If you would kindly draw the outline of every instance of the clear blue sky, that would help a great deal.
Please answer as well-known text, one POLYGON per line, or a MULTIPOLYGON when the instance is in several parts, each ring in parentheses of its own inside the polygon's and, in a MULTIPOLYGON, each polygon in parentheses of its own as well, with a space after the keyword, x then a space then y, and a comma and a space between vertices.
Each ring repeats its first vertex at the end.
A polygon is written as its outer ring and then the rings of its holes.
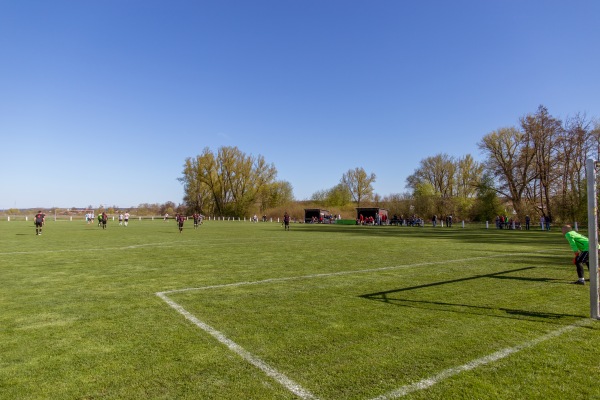
POLYGON ((482 160, 477 144, 485 134, 501 127, 517 125, 519 118, 544 104, 553 116, 563 119, 578 112, 600 117, 600 1, 507 0, 433 1, 274 0, 156 1, 150 0, 54 1, 0 1, 0 208, 58 207, 112 205, 128 207, 144 203, 182 202, 183 188, 178 181, 185 158, 200 154, 205 147, 236 146, 246 154, 261 155, 278 169, 278 179, 291 182, 297 200, 307 199, 316 191, 336 186, 345 171, 359 166, 378 175, 374 190, 382 196, 404 192, 406 180, 424 158, 444 152, 457 158, 468 154, 482 160))

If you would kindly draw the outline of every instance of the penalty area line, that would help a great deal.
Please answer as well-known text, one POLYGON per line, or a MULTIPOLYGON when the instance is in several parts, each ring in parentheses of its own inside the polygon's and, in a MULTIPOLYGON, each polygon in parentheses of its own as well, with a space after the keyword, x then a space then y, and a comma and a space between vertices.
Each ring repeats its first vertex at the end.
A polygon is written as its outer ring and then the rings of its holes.
MULTIPOLYGON (((285 375, 245 349, 216 329, 202 321, 188 311, 182 306, 167 296, 172 294, 221 288, 263 284, 288 281, 356 274, 434 265, 445 263, 465 262, 500 257, 506 257, 507 254, 501 254, 452 260, 436 261, 376 268, 325 273, 291 277, 273 278, 255 281, 245 281, 225 284, 169 290, 154 293, 168 305, 197 327, 201 329, 213 337, 219 342, 270 377, 282 385, 286 389, 302 399, 312 399, 319 400, 312 393, 285 375)), ((373 400, 389 400, 402 397, 413 392, 426 389, 437 384, 446 379, 458 374, 501 359, 519 351, 560 335, 585 324, 588 320, 584 319, 574 324, 564 327, 528 342, 514 347, 505 349, 460 366, 448 369, 431 377, 412 384, 407 385, 372 399, 373 400)), ((532 253, 514 253, 508 255, 527 254, 532 253)), ((533 253, 543 253, 547 251, 537 251, 533 253)))
POLYGON ((228 349, 237 354, 245 360, 259 369, 264 373, 278 382, 285 388, 300 398, 310 400, 310 399, 319 400, 313 394, 294 381, 242 347, 227 337, 221 332, 200 320, 180 305, 171 299, 163 292, 155 293, 172 308, 185 317, 189 321, 212 336, 218 341, 227 347, 228 349))
MULTIPOLYGON (((199 287, 192 287, 170 290, 159 292, 165 294, 171 294, 222 288, 264 284, 270 283, 290 281, 306 279, 322 278, 347 275, 369 273, 403 269, 407 269, 415 267, 419 267, 472 261, 511 256, 522 255, 526 254, 531 255, 531 253, 513 253, 511 254, 497 254, 486 256, 482 256, 459 259, 427 262, 400 265, 367 269, 341 271, 337 272, 322 273, 298 276, 275 278, 271 278, 255 281, 245 281, 199 287)), ((543 250, 532 253, 542 253, 547 251, 543 250)))
POLYGON ((570 325, 561 328, 529 341, 513 347, 503 349, 486 356, 471 361, 465 364, 447 369, 435 375, 417 382, 401 387, 386 394, 376 397, 370 400, 391 400, 406 396, 411 393, 429 388, 445 380, 465 371, 469 371, 484 365, 492 363, 507 357, 522 350, 533 347, 543 342, 557 337, 578 327, 590 324, 594 320, 588 319, 582 319, 570 325))

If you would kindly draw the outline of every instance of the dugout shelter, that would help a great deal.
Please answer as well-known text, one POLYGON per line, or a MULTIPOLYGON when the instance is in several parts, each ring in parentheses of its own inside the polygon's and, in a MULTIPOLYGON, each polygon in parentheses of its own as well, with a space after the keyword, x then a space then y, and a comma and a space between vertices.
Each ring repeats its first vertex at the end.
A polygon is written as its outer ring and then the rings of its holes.
POLYGON ((305 223, 312 223, 316 220, 318 223, 322 223, 329 214, 329 211, 327 210, 316 208, 313 208, 309 209, 304 209, 305 214, 305 218, 304 219, 305 223))
POLYGON ((383 208, 375 207, 357 207, 357 216, 356 220, 359 221, 362 214, 363 219, 366 220, 373 217, 373 220, 377 220, 377 215, 379 215, 381 223, 387 223, 388 219, 388 210, 383 208))

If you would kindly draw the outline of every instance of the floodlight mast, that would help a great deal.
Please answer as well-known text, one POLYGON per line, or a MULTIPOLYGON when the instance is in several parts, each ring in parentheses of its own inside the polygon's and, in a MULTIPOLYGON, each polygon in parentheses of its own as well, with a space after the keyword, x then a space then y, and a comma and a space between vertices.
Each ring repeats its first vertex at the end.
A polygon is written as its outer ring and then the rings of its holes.
POLYGON ((590 284, 590 317, 596 319, 600 319, 599 311, 598 270, 598 232, 597 209, 596 178, 596 169, 600 164, 593 159, 589 158, 586 163, 587 193, 588 191, 588 227, 589 249, 589 262, 590 284))

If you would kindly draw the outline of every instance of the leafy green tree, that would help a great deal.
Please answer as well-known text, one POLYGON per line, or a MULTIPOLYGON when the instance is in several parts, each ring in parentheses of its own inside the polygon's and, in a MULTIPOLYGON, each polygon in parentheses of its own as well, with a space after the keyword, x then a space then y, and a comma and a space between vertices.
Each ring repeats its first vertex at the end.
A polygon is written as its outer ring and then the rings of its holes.
POLYGON ((435 213, 435 202, 436 198, 434 186, 428 182, 424 182, 416 185, 413 192, 414 209, 414 213, 419 216, 424 218, 428 218, 435 213))
POLYGON ((454 214, 458 211, 463 215, 472 204, 477 183, 481 178, 483 167, 480 163, 476 162, 470 154, 458 159, 453 158, 446 154, 439 154, 421 160, 420 165, 407 179, 407 186, 412 189, 414 194, 425 185, 430 186, 432 191, 428 200, 433 203, 432 213, 440 215, 454 214))
POLYGON ((184 196, 183 200, 191 213, 212 214, 212 194, 207 184, 203 181, 202 172, 203 160, 204 162, 203 155, 195 158, 187 158, 184 163, 184 169, 183 173, 186 178, 185 180, 179 179, 184 185, 184 196))
POLYGON ((294 201, 293 188, 289 182, 285 181, 277 181, 264 186, 258 195, 261 213, 263 213, 270 208, 274 208, 285 205, 294 201))
POLYGON ((326 190, 321 190, 314 192, 311 196, 311 200, 316 203, 320 204, 325 205, 328 191, 326 190))
POLYGON ((438 155, 425 158, 420 162, 420 166, 412 175, 407 178, 407 185, 414 190, 421 184, 430 184, 434 193, 443 198, 448 198, 453 196, 455 191, 455 180, 456 164, 453 158, 446 154, 438 154, 438 155))
POLYGON ((471 154, 467 154, 466 156, 459 158, 456 162, 456 170, 455 183, 456 187, 454 192, 458 197, 467 198, 472 198, 476 196, 478 187, 482 179, 484 167, 481 163, 475 161, 471 154))
POLYGON ((366 172, 362 167, 348 170, 341 178, 340 183, 346 187, 350 193, 353 199, 357 203, 357 207, 360 207, 360 202, 371 199, 373 195, 373 189, 372 184, 376 181, 376 176, 374 173, 368 174, 366 172))
POLYGON ((352 202, 352 195, 346 185, 340 183, 329 190, 327 192, 325 201, 325 205, 329 207, 342 207, 352 202))
POLYGON ((184 186, 185 195, 184 199, 189 206, 209 209, 220 215, 228 215, 236 217, 247 216, 250 209, 259 199, 261 193, 271 184, 275 181, 277 171, 272 164, 268 164, 262 156, 253 157, 245 154, 236 147, 220 147, 215 155, 209 148, 205 148, 201 155, 185 160, 183 174, 179 179, 184 186))
POLYGON ((479 221, 494 221, 495 217, 503 213, 503 208, 496 189, 494 179, 490 173, 486 173, 482 178, 477 188, 477 196, 473 212, 472 219, 479 221))
POLYGON ((346 185, 340 182, 339 184, 330 189, 322 190, 316 192, 311 196, 311 200, 326 207, 342 207, 348 205, 352 200, 352 195, 350 191, 346 185))

